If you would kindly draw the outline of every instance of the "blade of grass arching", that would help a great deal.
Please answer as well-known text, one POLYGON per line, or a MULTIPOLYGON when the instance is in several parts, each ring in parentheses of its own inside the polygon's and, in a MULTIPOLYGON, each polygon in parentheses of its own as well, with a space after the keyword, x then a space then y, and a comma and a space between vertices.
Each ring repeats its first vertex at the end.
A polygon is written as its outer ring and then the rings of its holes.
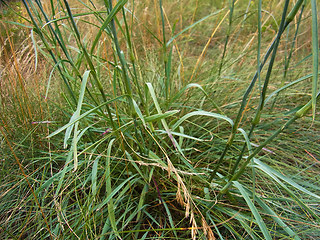
POLYGON ((181 89, 175 96, 171 98, 168 104, 169 107, 172 103, 173 103, 179 98, 180 98, 182 94, 186 92, 189 88, 193 88, 194 87, 200 89, 203 93, 209 100, 212 104, 214 108, 218 111, 219 114, 223 114, 222 110, 220 108, 215 102, 215 101, 210 98, 208 94, 203 88, 202 86, 196 83, 190 83, 181 89))
POLYGON ((233 183, 235 187, 237 187, 240 192, 242 196, 245 200, 253 215, 256 220, 256 222, 258 225, 263 234, 264 238, 268 240, 272 240, 272 238, 267 228, 265 223, 260 215, 258 210, 253 203, 250 198, 246 191, 240 183, 236 181, 233 182, 233 183))
POLYGON ((248 135, 245 131, 244 129, 240 128, 238 128, 238 130, 243 136, 245 140, 246 145, 248 149, 249 154, 253 153, 252 152, 252 148, 249 136, 248 135))
POLYGON ((52 78, 54 75, 55 69, 61 67, 58 65, 60 65, 62 61, 60 61, 55 64, 50 72, 50 73, 47 84, 45 96, 45 99, 49 98, 48 97, 50 87, 52 78))
POLYGON ((105 168, 106 182, 106 193, 109 198, 110 196, 110 198, 107 204, 108 212, 108 218, 110 222, 113 232, 117 237, 121 238, 118 232, 118 228, 117 230, 114 208, 113 198, 111 197, 112 195, 111 175, 111 170, 110 172, 111 164, 111 152, 113 144, 115 140, 116 139, 112 139, 109 143, 107 149, 106 164, 105 168))
MULTIPOLYGON (((198 138, 185 134, 177 132, 175 132, 171 131, 172 135, 178 136, 179 138, 179 143, 182 142, 182 139, 189 139, 199 142, 205 141, 202 139, 198 138), (180 140, 181 138, 181 142, 180 140)), ((158 133, 162 134, 166 133, 166 131, 160 130, 156 130, 156 132, 160 132, 158 133)), ((182 145, 180 144, 179 144, 180 146, 182 145)))
POLYGON ((129 96, 125 95, 122 95, 124 96, 120 96, 105 102, 96 107, 95 107, 84 113, 78 117, 76 118, 71 122, 70 122, 64 126, 60 128, 54 132, 48 135, 47 138, 50 138, 65 130, 69 127, 82 119, 92 113, 95 112, 103 106, 111 103, 122 98, 125 98, 129 96))
POLYGON ((181 31, 177 34, 175 35, 166 43, 167 47, 178 37, 182 34, 186 32, 197 25, 198 24, 213 16, 217 15, 219 13, 225 9, 221 9, 219 10, 214 12, 206 16, 192 24, 181 31))
MULTIPOLYGON (((270 177, 282 187, 299 206, 318 221, 320 221, 320 218, 318 214, 311 209, 310 208, 310 207, 303 202, 299 196, 298 196, 287 187, 283 182, 279 180, 278 176, 276 176, 273 172, 269 171, 269 169, 264 167, 263 164, 261 164, 256 165, 256 166, 270 177)), ((310 194, 308 190, 307 190, 297 184, 292 184, 295 182, 291 181, 285 181, 289 179, 286 178, 286 180, 282 179, 282 180, 298 189, 303 192, 314 197, 317 196, 316 198, 319 199, 319 196, 316 195, 312 193, 310 194)), ((257 159, 254 159, 255 163, 257 162, 257 159)))
MULTIPOLYGON (((158 113, 159 114, 163 114, 160 106, 157 100, 157 98, 153 87, 151 83, 146 83, 147 86, 156 109, 158 113)), ((170 139, 175 147, 176 147, 176 142, 173 137, 165 119, 162 119, 160 120, 170 139)), ((183 155, 182 151, 181 154, 183 155)))
MULTIPOLYGON (((90 12, 86 12, 78 13, 73 14, 74 17, 84 17, 92 15, 95 15, 98 19, 100 23, 103 23, 103 17, 97 14, 105 14, 109 11, 104 10, 100 11, 95 11, 89 8, 90 12)), ((53 23, 57 23, 63 20, 65 20, 69 19, 69 16, 62 16, 58 18, 54 18, 45 24, 44 24, 42 28, 43 28, 47 25, 53 23)), ((85 22, 100 29, 97 24, 94 24, 84 20, 82 21, 85 22)), ((28 28, 32 28, 33 27, 22 25, 28 28)), ((54 13, 53 16, 55 15, 54 13)), ((107 30, 106 28, 105 30, 107 30)))
MULTIPOLYGON (((76 110, 72 116, 69 122, 69 123, 74 121, 75 119, 79 118, 83 102, 86 86, 88 79, 90 71, 86 71, 83 75, 82 82, 80 90, 80 92, 76 110)), ((74 146, 76 146, 77 140, 76 141, 77 137, 78 131, 77 129, 79 121, 78 123, 78 121, 73 125, 69 126, 66 130, 66 131, 64 139, 64 148, 68 147, 67 146, 67 142, 70 137, 73 128, 75 128, 74 135, 74 143, 73 141, 74 146)), ((75 151, 77 150, 75 149, 74 149, 75 151)))
POLYGON ((318 29, 318 25, 317 20, 318 22, 317 15, 317 1, 315 0, 311 0, 312 18, 312 45, 313 65, 313 71, 312 92, 312 112, 313 120, 315 119, 316 103, 318 88, 318 78, 319 58, 319 52, 318 29))
POLYGON ((142 114, 141 110, 140 110, 138 105, 134 99, 132 99, 133 106, 135 110, 135 111, 140 119, 141 119, 142 122, 144 127, 146 127, 145 119, 142 114))
POLYGON ((177 127, 187 119, 193 116, 206 116, 215 118, 225 120, 227 122, 233 127, 234 124, 232 120, 229 118, 223 115, 218 114, 210 112, 204 111, 195 111, 187 114, 182 117, 174 124, 173 124, 171 129, 174 131, 177 127))
POLYGON ((180 112, 180 110, 170 110, 172 111, 168 111, 164 113, 151 115, 146 117, 144 117, 144 121, 146 122, 150 122, 150 123, 155 121, 159 121, 159 120, 167 118, 176 114, 180 112))
MULTIPOLYGON (((25 28, 32 30, 33 28, 33 27, 22 23, 5 20, 2 20, 3 23, 8 23, 6 24, 14 25, 25 28)), ((27 23, 31 23, 32 22, 28 19, 22 16, 18 16, 24 19, 23 20, 27 22, 27 23)))
POLYGON ((259 160, 255 158, 254 157, 254 162, 260 169, 269 174, 271 174, 284 181, 288 184, 306 194, 320 200, 320 196, 311 192, 302 186, 298 184, 288 177, 273 169, 259 160))
POLYGON ((265 104, 269 102, 272 98, 272 97, 276 97, 278 93, 287 89, 294 85, 306 80, 313 77, 313 74, 309 74, 296 80, 287 84, 284 86, 271 93, 265 101, 265 104))

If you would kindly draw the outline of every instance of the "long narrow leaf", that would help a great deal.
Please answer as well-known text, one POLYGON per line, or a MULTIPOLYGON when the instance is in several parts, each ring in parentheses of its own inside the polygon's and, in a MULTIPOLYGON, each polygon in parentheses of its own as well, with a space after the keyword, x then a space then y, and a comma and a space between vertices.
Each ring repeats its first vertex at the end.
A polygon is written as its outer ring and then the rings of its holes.
POLYGON ((213 113, 205 111, 195 111, 190 113, 189 113, 180 118, 172 127, 171 129, 174 130, 182 123, 187 119, 193 116, 206 116, 215 118, 224 120, 226 121, 232 126, 234 125, 233 120, 223 115, 215 113, 213 113))
POLYGON ((255 218, 258 225, 262 232, 265 239, 268 240, 272 240, 272 238, 267 228, 265 223, 262 218, 257 209, 249 197, 249 196, 246 191, 240 183, 236 181, 233 182, 234 186, 238 188, 241 194, 247 203, 251 211, 255 218))
POLYGON ((259 159, 254 158, 254 163, 257 164, 258 167, 266 173, 269 174, 271 174, 286 182, 288 184, 295 188, 304 193, 320 200, 320 196, 317 196, 319 195, 313 193, 306 189, 302 186, 298 184, 294 181, 288 177, 273 169, 259 160, 259 159))
POLYGON ((318 84, 318 78, 319 58, 319 47, 318 32, 317 5, 317 1, 315 0, 311 0, 312 18, 312 45, 313 65, 313 71, 312 92, 312 109, 313 119, 315 118, 316 104, 317 100, 318 84))

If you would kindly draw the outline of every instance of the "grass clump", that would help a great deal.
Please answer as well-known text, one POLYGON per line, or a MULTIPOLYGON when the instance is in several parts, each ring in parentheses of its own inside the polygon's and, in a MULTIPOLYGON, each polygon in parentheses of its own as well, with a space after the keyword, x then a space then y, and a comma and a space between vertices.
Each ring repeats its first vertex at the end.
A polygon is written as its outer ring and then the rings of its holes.
POLYGON ((34 63, 30 69, 36 68, 39 74, 27 75, 28 71, 18 65, 17 58, 24 59, 21 50, 10 49, 12 57, 6 56, 18 66, 11 71, 9 65, 5 67, 5 85, 17 75, 20 80, 9 88, 16 98, 2 90, 2 103, 9 115, 18 112, 12 124, 8 123, 8 117, 1 116, 1 147, 5 153, 3 163, 3 174, 14 173, 5 181, 1 181, 0 219, 3 238, 58 239, 227 239, 317 239, 319 230, 319 189, 316 185, 315 175, 318 171, 317 135, 309 128, 317 130, 318 54, 316 3, 301 1, 292 4, 288 1, 269 2, 278 9, 273 13, 260 1, 254 3, 237 1, 221 2, 211 11, 202 1, 186 1, 187 8, 182 12, 183 4, 179 2, 107 0, 96 2, 58 0, 45 2, 24 0, 23 26, 31 32, 31 41, 27 44, 29 61, 34 63), (312 29, 311 47, 299 44, 302 27, 312 29), (33 76, 39 80, 35 94, 28 76, 33 76), (315 139, 313 147, 307 144, 309 138, 315 139), (201 16, 204 6, 208 12, 201 16))

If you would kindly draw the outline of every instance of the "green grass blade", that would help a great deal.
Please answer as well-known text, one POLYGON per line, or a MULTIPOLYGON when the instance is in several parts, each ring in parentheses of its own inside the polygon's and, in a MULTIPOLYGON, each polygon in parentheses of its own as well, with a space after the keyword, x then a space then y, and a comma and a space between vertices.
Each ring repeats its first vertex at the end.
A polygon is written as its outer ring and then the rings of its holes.
POLYGON ((189 26, 185 28, 177 34, 172 37, 167 43, 167 47, 178 37, 182 34, 186 32, 198 24, 204 21, 209 18, 218 14, 225 9, 221 9, 219 10, 214 12, 202 18, 189 26))
POLYGON ((312 92, 312 111, 313 119, 315 119, 316 105, 317 100, 318 84, 318 78, 319 58, 319 49, 318 30, 317 5, 317 1, 315 0, 311 0, 312 18, 312 45, 313 65, 313 71, 312 92))
MULTIPOLYGON (((257 167, 267 174, 270 177, 283 188, 298 205, 310 215, 314 217, 317 221, 320 221, 320 218, 318 214, 311 209, 310 208, 309 206, 304 203, 302 199, 293 192, 281 181, 280 181, 278 177, 271 172, 269 171, 260 164, 257 167)), ((298 184, 294 183, 293 186, 300 190, 301 191, 305 192, 309 192, 309 191, 300 186, 297 188, 296 185, 298 184)), ((292 183, 294 181, 289 181, 290 183, 288 184, 292 183)), ((285 179, 284 181, 288 183, 285 179)), ((312 193, 310 193, 313 195, 316 195, 312 193)), ((254 161, 256 162, 256 158, 254 161)))
POLYGON ((294 181, 290 178, 273 169, 259 160, 255 158, 254 159, 254 163, 257 164, 258 167, 266 173, 271 174, 284 181, 288 184, 302 192, 308 195, 318 199, 320 200, 320 196, 311 192, 302 186, 301 186, 294 181))
POLYGON ((120 96, 105 102, 96 107, 95 107, 84 113, 76 118, 74 118, 72 122, 70 121, 69 123, 55 131, 47 136, 47 138, 50 138, 65 130, 69 127, 73 125, 77 122, 84 118, 92 113, 96 112, 99 109, 103 106, 111 103, 120 99, 128 97, 125 95, 122 96, 120 96))
POLYGON ((225 44, 224 42, 224 47, 222 55, 218 72, 218 76, 221 76, 221 73, 224 62, 225 55, 227 51, 227 45, 228 45, 231 32, 231 29, 233 21, 233 16, 235 0, 229 0, 229 22, 228 29, 226 35, 225 44))
MULTIPOLYGON (((202 139, 198 138, 185 134, 177 132, 175 132, 171 131, 172 135, 178 136, 179 138, 179 142, 180 142, 180 138, 184 139, 185 138, 200 142, 205 141, 202 139)), ((165 131, 161 130, 156 130, 156 132, 158 132, 162 134, 166 133, 165 131)), ((180 144, 178 145, 182 146, 180 144)))
POLYGON ((271 99, 273 97, 282 91, 283 91, 303 81, 307 80, 312 77, 313 77, 313 74, 309 74, 305 76, 298 79, 294 81, 289 83, 273 92, 266 98, 265 103, 268 103, 271 99))
POLYGON ((57 196, 59 196, 60 190, 62 188, 64 181, 64 180, 66 173, 70 171, 71 169, 71 167, 67 166, 71 163, 73 154, 72 148, 68 153, 66 160, 65 165, 62 171, 61 170, 61 175, 59 180, 58 185, 56 189, 55 194, 57 196))
POLYGON ((255 201, 264 209, 266 213, 270 215, 273 220, 281 227, 282 227, 283 230, 289 234, 289 236, 295 240, 301 240, 301 238, 278 216, 270 207, 257 196, 255 196, 255 201))
MULTIPOLYGON (((66 130, 65 136, 64 139, 64 148, 66 148, 68 139, 70 138, 71 132, 73 129, 74 127, 74 135, 72 143, 72 147, 74 154, 74 170, 77 170, 78 159, 77 156, 77 151, 78 133, 79 135, 78 128, 79 123, 77 120, 74 125, 70 125, 66 130)), ((81 87, 80 89, 80 93, 78 101, 77 108, 75 112, 71 118, 69 122, 74 122, 74 120, 80 116, 80 114, 83 102, 85 91, 89 75, 90 71, 86 71, 83 76, 82 81, 81 87)))
POLYGON ((194 83, 190 83, 181 89, 175 96, 171 98, 168 105, 170 106, 173 103, 179 98, 180 98, 185 91, 190 88, 196 88, 200 89, 203 93, 209 100, 213 106, 218 112, 219 114, 223 114, 222 110, 220 108, 215 102, 215 101, 210 98, 208 94, 203 88, 200 84, 194 83))
MULTIPOLYGON (((268 144, 273 140, 282 132, 289 126, 293 123, 298 119, 298 116, 293 116, 292 118, 287 121, 284 125, 277 130, 267 139, 258 147, 253 151, 253 153, 248 156, 246 160, 238 171, 232 175, 231 179, 228 182, 221 190, 219 194, 219 195, 224 194, 228 191, 228 189, 233 181, 235 181, 239 179, 245 171, 247 167, 247 166, 254 157, 268 144)), ((211 176, 210 182, 211 181, 214 175, 213 173, 211 176)), ((216 173, 216 172, 217 171, 213 172, 216 173)))
POLYGON ((138 105, 134 99, 132 99, 133 106, 135 110, 135 112, 136 112, 138 116, 141 120, 144 126, 145 127, 146 127, 145 118, 144 118, 140 109, 138 105))
POLYGON ((166 203, 167 202, 161 201, 163 206, 164 206, 165 210, 166 211, 169 222, 170 227, 171 227, 174 234, 177 239, 177 234, 176 230, 172 216, 172 215, 166 203))
POLYGON ((91 188, 93 197, 95 197, 97 193, 97 180, 98 166, 99 160, 101 157, 102 156, 98 156, 98 158, 97 156, 92 167, 92 174, 91 172, 92 177, 91 182, 92 180, 91 188))
POLYGON ((99 30, 92 44, 91 50, 91 54, 93 54, 95 48, 98 43, 103 32, 108 26, 117 13, 122 9, 128 0, 120 0, 120 2, 119 0, 113 9, 112 7, 112 9, 105 20, 104 21, 99 30))
POLYGON ((252 148, 248 134, 246 133, 244 129, 240 128, 238 128, 238 130, 243 136, 245 140, 245 142, 249 151, 249 154, 253 153, 252 152, 252 148))
POLYGON ((146 195, 149 189, 149 185, 146 183, 144 186, 144 187, 141 193, 137 209, 138 209, 138 213, 136 219, 136 220, 138 223, 143 213, 144 205, 144 204, 146 200, 146 195))
POLYGON ((246 191, 240 183, 236 181, 233 182, 233 183, 235 187, 237 187, 240 192, 242 196, 245 200, 252 213, 255 218, 258 225, 262 232, 265 239, 268 240, 272 240, 272 238, 267 228, 265 223, 260 215, 258 210, 253 203, 250 198, 246 191))
MULTIPOLYGON (((158 112, 158 114, 163 114, 163 113, 159 104, 153 87, 151 83, 146 83, 146 84, 148 88, 152 99, 155 105, 156 109, 158 112)), ((173 137, 167 123, 166 122, 162 117, 161 122, 168 135, 174 146, 176 146, 177 143, 173 137)), ((183 154, 181 151, 180 153, 183 155, 183 154)))
POLYGON ((105 167, 106 169, 105 173, 106 177, 106 193, 109 199, 107 203, 108 211, 108 218, 110 222, 112 228, 115 235, 120 238, 116 224, 115 214, 115 210, 113 200, 113 194, 111 182, 111 170, 110 172, 111 164, 111 152, 113 144, 115 140, 116 139, 112 139, 109 143, 107 148, 106 165, 105 167))
POLYGON ((128 159, 134 167, 141 177, 143 179, 147 182, 147 178, 145 176, 142 172, 142 171, 139 167, 134 161, 131 155, 126 151, 126 155, 128 159))
POLYGON ((97 211, 102 209, 105 205, 109 203, 112 198, 113 200, 113 198, 121 189, 122 188, 135 177, 137 176, 135 175, 132 176, 126 179, 120 184, 115 188, 113 190, 111 193, 112 194, 107 195, 107 196, 103 201, 103 202, 96 207, 95 206, 95 210, 97 210, 97 211))
POLYGON ((232 127, 234 125, 233 120, 223 115, 217 114, 218 113, 213 113, 205 111, 195 111, 190 113, 189 113, 180 118, 172 127, 171 129, 174 131, 176 128, 186 120, 191 117, 196 116, 204 116, 211 117, 227 121, 232 127))
POLYGON ((167 118, 176 114, 180 112, 180 110, 170 110, 172 111, 163 112, 165 113, 160 113, 152 115, 145 117, 144 118, 145 122, 152 122, 159 121, 159 120, 167 118))

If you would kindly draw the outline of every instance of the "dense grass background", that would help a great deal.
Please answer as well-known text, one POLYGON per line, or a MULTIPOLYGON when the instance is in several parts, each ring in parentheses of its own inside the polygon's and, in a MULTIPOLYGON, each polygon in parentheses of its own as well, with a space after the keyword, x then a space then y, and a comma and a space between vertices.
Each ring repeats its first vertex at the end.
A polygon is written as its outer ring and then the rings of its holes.
POLYGON ((62 0, 41 2, 36 0, 11 3, 1 10, 0 93, 1 118, 0 131, 0 235, 1 239, 284 239, 318 239, 320 234, 319 215, 320 189, 318 185, 319 161, 318 79, 318 34, 316 1, 196 1, 92 1, 62 0))

